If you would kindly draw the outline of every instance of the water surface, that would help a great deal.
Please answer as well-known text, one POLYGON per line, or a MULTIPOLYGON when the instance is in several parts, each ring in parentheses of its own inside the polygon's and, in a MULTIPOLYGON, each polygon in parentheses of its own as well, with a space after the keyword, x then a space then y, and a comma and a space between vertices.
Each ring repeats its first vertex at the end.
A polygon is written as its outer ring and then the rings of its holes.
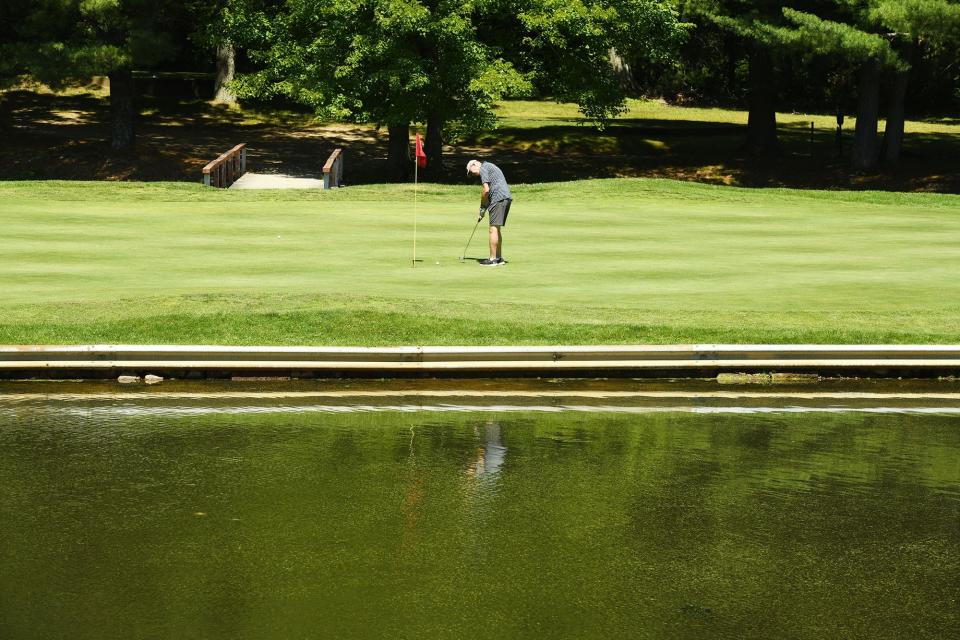
POLYGON ((317 401, 189 401, 4 399, 0 399, 0 638, 544 638, 960 638, 960 415, 930 409, 917 413, 862 410, 784 411, 768 405, 696 413, 669 406, 628 412, 524 406, 422 405, 317 401))

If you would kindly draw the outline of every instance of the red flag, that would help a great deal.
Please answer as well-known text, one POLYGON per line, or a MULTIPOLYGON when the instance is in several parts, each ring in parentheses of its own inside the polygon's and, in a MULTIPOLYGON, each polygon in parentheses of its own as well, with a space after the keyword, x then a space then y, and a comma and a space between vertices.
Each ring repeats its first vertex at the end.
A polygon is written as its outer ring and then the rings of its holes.
POLYGON ((417 166, 421 168, 425 167, 427 164, 427 157, 424 151, 422 146, 420 134, 418 132, 416 135, 415 148, 415 154, 417 166))

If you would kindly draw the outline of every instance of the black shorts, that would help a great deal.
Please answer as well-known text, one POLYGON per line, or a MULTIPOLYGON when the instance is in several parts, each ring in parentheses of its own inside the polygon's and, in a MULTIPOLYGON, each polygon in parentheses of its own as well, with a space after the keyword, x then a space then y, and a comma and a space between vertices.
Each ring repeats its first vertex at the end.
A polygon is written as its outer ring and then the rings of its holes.
POLYGON ((488 211, 489 226, 505 226, 508 214, 512 203, 512 199, 505 199, 496 202, 489 206, 488 211))

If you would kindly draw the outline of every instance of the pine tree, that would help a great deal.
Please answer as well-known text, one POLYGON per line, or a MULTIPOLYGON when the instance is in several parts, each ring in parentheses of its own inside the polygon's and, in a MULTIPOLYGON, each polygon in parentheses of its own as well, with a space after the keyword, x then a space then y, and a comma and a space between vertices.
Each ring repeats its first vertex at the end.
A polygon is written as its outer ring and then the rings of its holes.
POLYGON ((882 149, 882 159, 891 163, 898 161, 902 147, 905 119, 905 105, 911 69, 927 52, 949 47, 955 47, 960 39, 960 2, 949 2, 945 0, 884 0, 871 6, 869 15, 886 29, 888 38, 908 66, 895 72, 882 149))
POLYGON ((181 3, 167 0, 43 0, 30 3, 9 35, 5 53, 11 57, 19 70, 29 74, 41 81, 56 86, 75 80, 86 80, 93 75, 107 75, 110 81, 111 147, 118 152, 134 148, 136 112, 133 75, 133 69, 148 69, 174 56, 183 44, 178 38, 178 26, 183 22, 180 13, 181 3))
MULTIPOLYGON (((745 50, 748 70, 747 89, 748 126, 745 146, 751 154, 761 156, 776 153, 779 147, 776 119, 776 108, 778 67, 783 61, 785 40, 790 37, 782 11, 784 3, 771 0, 691 0, 683 4, 685 16, 696 17, 700 22, 708 21, 730 33, 745 50)), ((795 7, 804 7, 812 3, 798 0, 789 4, 795 7)))
POLYGON ((957 41, 960 27, 960 2, 943 0, 837 0, 833 5, 829 20, 812 14, 784 9, 785 16, 796 26, 787 36, 797 47, 814 54, 830 56, 855 69, 859 79, 857 121, 852 157, 853 168, 860 170, 870 170, 876 167, 883 155, 887 161, 896 161, 899 157, 904 132, 905 102, 910 70, 923 48, 957 41), (881 82, 885 73, 894 75, 894 83, 885 139, 882 145, 878 133, 881 82))

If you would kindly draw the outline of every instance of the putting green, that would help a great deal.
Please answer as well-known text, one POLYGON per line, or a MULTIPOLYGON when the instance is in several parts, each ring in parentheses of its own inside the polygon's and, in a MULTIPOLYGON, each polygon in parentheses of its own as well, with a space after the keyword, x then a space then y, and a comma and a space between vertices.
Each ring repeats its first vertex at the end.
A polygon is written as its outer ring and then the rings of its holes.
MULTIPOLYGON (((0 303, 7 312, 0 324, 0 343, 182 342, 298 344, 458 344, 584 342, 960 342, 960 197, 939 195, 749 190, 652 180, 601 180, 517 187, 503 246, 508 265, 491 269, 458 260, 475 221, 478 187, 424 186, 419 193, 417 215, 417 267, 412 269, 414 209, 410 185, 358 187, 332 192, 231 192, 180 184, 2 183, 4 250, 0 258, 0 303)), ((486 257, 486 226, 481 223, 467 256, 486 257)))

